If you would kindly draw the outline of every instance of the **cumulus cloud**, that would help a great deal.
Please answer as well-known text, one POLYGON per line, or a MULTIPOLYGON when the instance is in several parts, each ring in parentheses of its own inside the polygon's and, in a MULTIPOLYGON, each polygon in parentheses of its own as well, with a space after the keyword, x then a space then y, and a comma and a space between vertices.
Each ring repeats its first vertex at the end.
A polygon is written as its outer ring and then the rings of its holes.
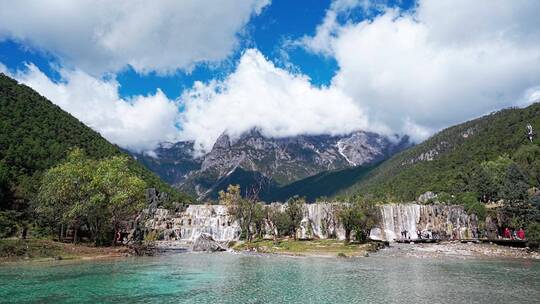
POLYGON ((368 0, 334 0, 327 11, 321 23, 316 28, 316 34, 313 36, 305 36, 295 43, 292 44, 296 45, 300 45, 313 52, 328 56, 332 56, 332 48, 331 41, 338 33, 342 25, 338 21, 338 17, 348 13, 352 10, 359 7, 367 12, 374 3, 368 0))
POLYGON ((255 49, 248 49, 242 56, 236 70, 223 81, 213 81, 206 84, 199 82, 181 97, 184 109, 181 120, 183 138, 196 140, 199 149, 208 150, 223 131, 234 137, 254 127, 259 128, 265 136, 280 137, 302 134, 334 134, 350 132, 354 130, 368 128, 365 115, 352 99, 333 87, 314 88, 306 76, 297 74, 278 68, 255 49))
POLYGON ((374 18, 357 23, 338 24, 336 17, 340 12, 332 6, 313 37, 304 38, 302 42, 306 48, 312 51, 335 57, 340 69, 332 81, 331 88, 340 91, 354 101, 369 116, 369 124, 380 123, 397 132, 407 133, 420 139, 436 130, 498 109, 532 100, 540 83, 540 19, 536 16, 540 9, 540 1, 468 1, 440 0, 436 1, 419 1, 417 8, 410 13, 389 9, 374 18))
POLYGON ((174 72, 178 69, 188 70, 198 63, 205 62, 218 62, 226 58, 238 44, 238 34, 254 14, 259 14, 264 7, 269 4, 269 0, 249 0, 227 1, 214 0, 156 1, 136 1, 122 0, 118 1, 92 0, 71 1, 67 0, 45 1, 20 0, 16 1, 1 0, 0 5, 0 40, 10 38, 56 55, 69 65, 96 75, 105 72, 115 72, 130 64, 137 72, 156 71, 160 73, 174 72))
POLYGON ((55 82, 50 79, 34 65, 29 64, 26 69, 15 72, 12 76, 21 82, 31 87, 90 127, 99 132, 108 140, 130 150, 137 151, 151 150, 161 141, 174 141, 178 135, 178 130, 175 125, 178 118, 178 103, 170 100, 159 90, 153 94, 145 96, 136 96, 128 100, 120 98, 118 94, 118 84, 114 79, 106 80, 93 77, 81 70, 59 70, 63 80, 55 82))
MULTIPOLYGON (((61 69, 62 81, 53 82, 31 64, 27 70, 16 74, 18 78, 121 146, 138 150, 152 149, 159 141, 194 140, 201 151, 208 151, 224 130, 234 137, 256 126, 267 136, 278 137, 306 134, 337 134, 362 129, 389 135, 395 133, 407 134, 418 140, 422 140, 439 129, 508 106, 529 104, 540 99, 540 18, 534 15, 540 10, 539 1, 473 1, 455 0, 420 1, 414 10, 405 12, 390 8, 376 8, 383 13, 361 22, 344 21, 342 17, 353 9, 371 9, 372 1, 339 0, 334 2, 313 37, 305 37, 299 41, 307 50, 336 58, 339 68, 329 86, 314 87, 306 75, 277 67, 257 50, 249 49, 244 52, 235 70, 222 81, 197 82, 176 101, 169 100, 160 92, 125 100, 118 96, 118 83, 113 79, 95 77, 80 69, 61 69)), ((198 61, 223 58, 234 45, 214 44, 215 36, 201 34, 203 29, 188 29, 185 35, 198 31, 190 43, 197 44, 199 37, 202 45, 186 46, 188 51, 178 50, 178 59, 170 53, 177 40, 167 35, 153 37, 152 33, 171 27, 169 23, 153 25, 156 18, 151 18, 148 32, 139 27, 123 36, 116 21, 131 29, 122 12, 115 20, 104 11, 104 28, 98 32, 86 21, 76 24, 81 28, 65 33, 68 37, 77 33, 94 41, 89 43, 76 36, 65 47, 56 32, 22 25, 6 32, 4 10, 0 10, 0 33, 27 40, 43 48, 56 50, 59 45, 72 61, 83 66, 95 64, 95 70, 108 70, 131 64, 141 71, 152 69, 164 72, 178 68, 185 68, 198 61), (216 56, 207 55, 215 48, 220 50, 216 56), (141 44, 141 50, 137 49, 133 41, 141 44), (157 41, 160 47, 146 44, 157 41)), ((245 2, 247 6, 243 21, 229 27, 233 42, 239 28, 267 2, 245 2)), ((197 22, 201 26, 219 27, 221 20, 197 22)), ((69 6, 79 11, 81 1, 69 6)), ((175 14, 172 6, 167 13, 175 14)))

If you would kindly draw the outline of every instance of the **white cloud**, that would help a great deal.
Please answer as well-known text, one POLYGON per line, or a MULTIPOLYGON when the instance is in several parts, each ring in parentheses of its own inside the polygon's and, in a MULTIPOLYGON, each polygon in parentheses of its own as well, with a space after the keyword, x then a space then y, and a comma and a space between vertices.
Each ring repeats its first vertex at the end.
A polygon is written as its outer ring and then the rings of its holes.
POLYGON ((60 70, 62 81, 57 83, 51 80, 34 65, 29 64, 26 70, 16 72, 13 76, 19 81, 29 86, 95 130, 101 133, 108 140, 130 150, 138 151, 151 150, 161 141, 174 141, 179 134, 175 124, 178 118, 178 106, 175 102, 170 100, 159 90, 154 94, 143 96, 137 96, 127 100, 120 98, 118 94, 118 83, 114 80, 104 80, 93 77, 79 70, 60 70))
POLYGON ((303 38, 304 46, 312 51, 334 56, 339 66, 339 70, 332 82, 331 88, 338 90, 356 102, 368 115, 370 124, 380 123, 397 132, 408 133, 419 139, 436 130, 492 111, 500 108, 518 104, 524 100, 523 96, 540 85, 540 18, 536 15, 540 10, 540 1, 469 1, 440 0, 436 1, 420 1, 414 13, 406 13, 388 9, 380 16, 358 23, 338 24, 335 17, 339 12, 331 8, 313 38, 303 38))
POLYGON ((0 40, 7 38, 15 39, 58 56, 70 66, 95 74, 117 71, 130 64, 139 72, 156 71, 160 73, 173 72, 178 69, 189 69, 200 62, 218 62, 226 58, 238 44, 238 34, 254 14, 259 14, 264 6, 269 5, 269 0, 239 0, 235 1, 203 0, 127 1, 86 0, 72 1, 67 0, 45 1, 21 0, 16 1, 0 0, 0 40))
POLYGON ((221 82, 215 81, 205 84, 199 82, 189 91, 182 96, 185 109, 182 115, 182 136, 186 139, 195 139, 200 148, 207 151, 224 130, 233 137, 257 126, 266 136, 279 137, 301 134, 319 134, 323 133, 336 134, 367 128, 366 119, 363 113, 351 99, 335 88, 317 88, 311 85, 309 79, 302 75, 297 75, 276 67, 256 50, 250 49, 243 54, 236 70, 228 78, 221 82))
MULTIPOLYGON (((372 2, 343 0, 334 2, 314 37, 301 40, 311 51, 334 57, 340 67, 329 86, 319 88, 312 85, 306 76, 277 67, 255 49, 245 50, 235 71, 222 81, 198 82, 177 101, 170 101, 159 91, 152 95, 123 100, 118 94, 118 83, 94 77, 79 69, 61 71, 63 82, 54 83, 32 65, 26 71, 17 73, 17 77, 114 142, 129 149, 150 150, 159 142, 180 139, 195 140, 202 151, 210 149, 216 138, 225 130, 234 137, 254 127, 259 127, 266 136, 280 137, 300 134, 343 133, 361 129, 390 134, 394 132, 408 134, 419 140, 444 127, 511 105, 525 105, 540 99, 540 19, 534 15, 540 10, 539 1, 421 1, 414 12, 402 12, 389 8, 373 19, 357 23, 339 23, 337 16, 363 4, 367 10, 372 2)), ((151 68, 166 72, 170 68, 186 67, 202 59, 192 58, 179 51, 178 59, 157 47, 149 46, 135 32, 114 36, 111 29, 96 40, 119 52, 110 57, 110 50, 104 48, 106 56, 90 48, 86 58, 84 44, 78 45, 78 37, 71 40, 73 54, 83 53, 73 60, 79 64, 92 63, 95 58, 96 70, 116 68, 128 63, 137 66, 143 71, 151 68), (141 50, 125 51, 133 48, 132 41, 141 43, 141 50), (141 60, 146 56, 157 57, 149 61, 141 60)), ((30 42, 48 41, 52 46, 62 44, 38 28, 32 34, 40 39, 30 42)), ((211 48, 216 37, 201 35, 202 45, 187 48, 211 48)), ((233 41, 237 31, 259 8, 252 3, 244 21, 231 33, 233 41)), ((88 38, 88 26, 84 23, 75 31, 88 38)), ((144 37, 160 31, 162 24, 140 36, 144 37)), ((201 20, 201 26, 216 23, 201 20)), ((228 50, 215 57, 226 56, 228 50)), ((106 13, 104 19, 112 20, 106 13)))

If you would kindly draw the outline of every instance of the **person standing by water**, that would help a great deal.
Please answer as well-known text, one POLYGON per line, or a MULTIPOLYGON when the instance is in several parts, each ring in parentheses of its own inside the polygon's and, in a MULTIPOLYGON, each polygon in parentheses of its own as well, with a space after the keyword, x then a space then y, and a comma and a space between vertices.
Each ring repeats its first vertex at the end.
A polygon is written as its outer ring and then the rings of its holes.
POLYGON ((521 239, 519 240, 524 240, 525 238, 525 232, 523 228, 522 227, 518 230, 517 234, 517 238, 521 239))
POLYGON ((507 226, 504 230, 503 235, 503 237, 507 239, 511 239, 512 237, 510 230, 507 226))

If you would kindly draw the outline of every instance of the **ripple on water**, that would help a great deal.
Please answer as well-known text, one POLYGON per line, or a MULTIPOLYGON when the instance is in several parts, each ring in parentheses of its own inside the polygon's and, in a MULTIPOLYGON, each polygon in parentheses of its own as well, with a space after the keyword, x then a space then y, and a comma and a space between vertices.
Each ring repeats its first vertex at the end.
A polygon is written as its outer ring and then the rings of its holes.
POLYGON ((238 254, 199 254, 183 253, 158 257, 133 258, 120 260, 88 261, 75 263, 25 264, 0 267, 0 301, 16 302, 69 303, 84 302, 93 303, 271 303, 524 303, 533 301, 540 296, 540 265, 539 261, 460 259, 422 259, 381 255, 368 258, 336 259, 332 258, 296 258, 280 256, 262 256, 238 254))

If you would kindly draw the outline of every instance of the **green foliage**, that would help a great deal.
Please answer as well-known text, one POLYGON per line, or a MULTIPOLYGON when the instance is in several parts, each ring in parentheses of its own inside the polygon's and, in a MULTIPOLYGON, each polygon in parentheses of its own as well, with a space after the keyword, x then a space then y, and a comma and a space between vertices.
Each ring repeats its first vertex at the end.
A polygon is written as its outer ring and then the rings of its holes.
MULTIPOLYGON (((499 192, 499 188, 502 181, 497 182, 498 177, 495 177, 494 171, 489 170, 484 162, 482 165, 474 168, 471 173, 468 177, 468 181, 467 190, 472 191, 478 194, 478 199, 484 202, 495 201, 499 192)), ((506 169, 505 167, 503 171, 502 171, 500 179, 502 180, 502 176, 506 169)))
POLYGON ((18 227, 16 215, 14 211, 9 210, 7 211, 0 211, 0 238, 5 238, 14 235, 17 231, 18 227))
POLYGON ((513 156, 513 159, 517 164, 523 172, 527 172, 529 178, 528 183, 535 186, 540 187, 540 146, 536 145, 522 145, 515 153, 513 156))
POLYGON ((229 185, 227 191, 219 191, 219 198, 220 204, 227 205, 229 214, 238 222, 242 232, 242 236, 245 236, 248 242, 251 242, 253 235, 252 227, 255 221, 262 221, 264 217, 263 210, 258 207, 258 202, 253 198, 242 198, 239 185, 229 185))
POLYGON ((527 230, 526 238, 527 238, 529 242, 529 246, 536 249, 539 248, 540 244, 540 222, 535 222, 528 225, 527 230))
POLYGON ((144 241, 147 242, 154 242, 159 240, 159 235, 157 231, 153 230, 149 232, 144 236, 144 241))
POLYGON ((123 156, 115 156, 96 161, 87 157, 81 149, 71 151, 66 161, 46 171, 42 179, 38 194, 38 201, 37 212, 55 226, 64 226, 72 228, 75 232, 73 242, 77 241, 77 231, 84 225, 90 233, 95 243, 105 243, 112 230, 119 231, 121 221, 128 219, 144 207, 144 190, 146 186, 143 180, 130 171, 127 158, 123 156))
POLYGON ((341 170, 326 171, 313 176, 308 177, 283 186, 274 187, 267 192, 263 197, 266 201, 283 201, 295 195, 304 197, 307 202, 314 202, 320 198, 325 197, 331 197, 337 195, 341 189, 345 189, 351 186, 356 182, 368 174, 374 167, 372 166, 360 166, 341 170))
POLYGON ((351 234, 354 232, 355 236, 358 241, 365 241, 369 233, 368 231, 376 225, 376 213, 374 205, 370 203, 358 201, 355 202, 341 206, 337 213, 338 218, 345 231, 345 243, 349 242, 351 238, 351 234))
POLYGON ((455 197, 445 192, 441 192, 437 194, 437 200, 441 203, 451 204, 455 201, 455 197))
POLYGON ((508 167, 502 183, 500 193, 500 197, 510 202, 525 200, 528 196, 527 191, 529 187, 525 175, 515 163, 511 163, 508 167))
POLYGON ((538 153, 538 136, 532 144, 526 140, 525 127, 529 122, 536 130, 540 130, 540 104, 536 103, 524 109, 506 109, 444 130, 418 145, 399 153, 373 170, 365 177, 360 179, 356 184, 342 192, 350 196, 359 195, 374 201, 410 201, 426 191, 443 192, 454 194, 469 191, 476 192, 481 198, 485 193, 487 200, 504 180, 508 166, 515 161, 523 172, 529 186, 538 185, 538 178, 540 171, 538 153), (478 180, 489 181, 484 189, 477 186, 484 183, 478 180), (433 155, 433 160, 426 160, 426 155, 433 155), (478 174, 479 167, 487 171, 478 174))
MULTIPOLYGON (((18 227, 26 227, 33 222, 40 222, 33 212, 33 207, 41 175, 48 169, 60 163, 72 148, 82 148, 92 159, 100 159, 115 156, 128 156, 120 148, 108 142, 98 133, 94 131, 25 85, 20 85, 14 80, 0 73, 0 211, 9 210, 16 213, 16 222, 18 227)), ((184 201, 190 199, 173 189, 133 159, 129 157, 127 161, 130 170, 143 178, 147 185, 169 193, 178 201, 184 201)))
POLYGON ((508 169, 514 162, 509 158, 507 154, 504 154, 499 156, 493 160, 487 161, 481 163, 481 167, 485 173, 492 183, 499 185, 503 183, 508 169))
POLYGON ((263 204, 259 202, 255 204, 252 217, 253 218, 254 234, 257 238, 262 239, 264 235, 265 231, 265 208, 263 204))
POLYGON ((486 209, 485 205, 478 200, 478 194, 471 192, 465 192, 463 193, 459 193, 456 197, 454 203, 463 205, 468 214, 476 214, 480 220, 484 220, 486 216, 486 209))
POLYGON ((286 235, 290 232, 291 222, 289 216, 285 212, 281 211, 279 207, 274 205, 265 206, 265 218, 270 227, 270 231, 274 238, 275 239, 286 235))
POLYGON ((295 196, 288 200, 285 210, 285 214, 288 216, 290 225, 290 233, 296 240, 297 236, 297 231, 304 216, 304 207, 306 203, 304 198, 299 197, 295 196))

